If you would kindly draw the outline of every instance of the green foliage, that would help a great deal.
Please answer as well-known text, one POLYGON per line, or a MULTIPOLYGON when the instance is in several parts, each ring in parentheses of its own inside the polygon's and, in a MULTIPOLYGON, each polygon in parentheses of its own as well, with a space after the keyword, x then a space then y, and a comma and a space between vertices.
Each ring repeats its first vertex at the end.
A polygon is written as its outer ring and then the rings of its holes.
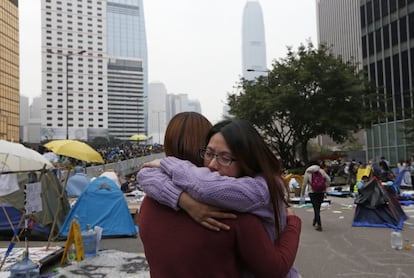
POLYGON ((250 120, 262 133, 269 144, 279 155, 287 167, 293 164, 296 155, 295 150, 299 148, 299 155, 304 162, 308 162, 307 149, 307 144, 310 139, 323 134, 330 136, 336 143, 343 143, 355 132, 366 126, 373 120, 374 114, 363 108, 365 103, 369 103, 375 96, 375 90, 364 78, 363 74, 354 64, 342 62, 341 58, 333 56, 327 47, 322 44, 317 50, 310 42, 306 47, 302 44, 295 53, 289 47, 286 59, 275 60, 267 77, 261 77, 253 81, 249 81, 242 78, 239 85, 240 93, 228 95, 228 103, 230 107, 230 113, 236 117, 250 120))

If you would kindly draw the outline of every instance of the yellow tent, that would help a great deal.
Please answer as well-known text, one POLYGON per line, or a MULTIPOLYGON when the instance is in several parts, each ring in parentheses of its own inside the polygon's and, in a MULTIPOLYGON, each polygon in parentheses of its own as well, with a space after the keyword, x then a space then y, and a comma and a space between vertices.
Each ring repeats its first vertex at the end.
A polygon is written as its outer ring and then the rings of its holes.
MULTIPOLYGON (((286 187, 289 192, 290 192, 289 183, 292 178, 295 178, 299 184, 301 188, 303 181, 304 177, 303 175, 293 174, 289 174, 283 177, 285 184, 286 187)), ((295 188, 293 192, 296 197, 300 195, 300 188, 295 188)))
POLYGON ((371 171, 371 167, 372 166, 368 165, 364 168, 358 168, 357 172, 356 181, 356 182, 361 181, 363 176, 365 176, 370 177, 371 171))

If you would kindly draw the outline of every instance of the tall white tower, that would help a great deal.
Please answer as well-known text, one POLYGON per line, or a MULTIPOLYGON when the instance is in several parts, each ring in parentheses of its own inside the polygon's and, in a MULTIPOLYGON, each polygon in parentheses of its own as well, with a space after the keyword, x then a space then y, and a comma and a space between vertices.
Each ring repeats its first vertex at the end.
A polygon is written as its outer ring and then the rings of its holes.
POLYGON ((267 71, 266 60, 266 54, 265 33, 262 10, 259 1, 247 1, 243 11, 242 34, 242 72, 244 79, 253 80, 258 76, 265 75, 267 71))

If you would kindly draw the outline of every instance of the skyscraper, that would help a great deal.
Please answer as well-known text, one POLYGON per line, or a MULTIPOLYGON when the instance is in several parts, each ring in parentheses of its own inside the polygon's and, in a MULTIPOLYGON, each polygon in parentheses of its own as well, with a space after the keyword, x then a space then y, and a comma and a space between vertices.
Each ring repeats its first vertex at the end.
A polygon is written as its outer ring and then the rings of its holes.
POLYGON ((242 74, 245 79, 250 80, 254 80, 256 77, 267 74, 266 57, 266 52, 265 33, 262 10, 259 2, 255 1, 247 1, 243 11, 242 28, 242 74))
POLYGON ((143 0, 107 0, 107 29, 108 55, 109 59, 108 64, 108 125, 109 135, 126 141, 131 135, 139 133, 147 134, 147 85, 148 81, 146 32, 145 27, 143 4, 143 0))
POLYGON ((152 141, 163 145, 165 132, 167 124, 167 90, 164 84, 160 82, 150 82, 148 88, 149 93, 148 102, 148 136, 152 137, 152 141))
POLYGON ((19 141, 19 44, 18 1, 2 0, 0 3, 0 60, 0 139, 14 141, 19 141))
POLYGON ((360 17, 359 4, 359 0, 335 1, 337 0, 317 0, 317 22, 318 44, 323 43, 332 48, 332 52, 336 55, 340 55, 344 62, 353 62, 359 64, 362 62, 361 37, 360 17))
POLYGON ((411 149, 414 143, 406 140, 404 132, 405 123, 414 118, 414 41, 414 1, 400 1, 390 0, 374 1, 360 0, 362 56, 364 69, 367 73, 370 81, 378 87, 376 102, 371 103, 373 109, 379 109, 387 114, 383 117, 378 118, 367 132, 367 138, 368 154, 370 158, 376 158, 384 156, 390 161, 395 162, 406 159, 413 155, 411 149))
POLYGON ((106 32, 106 1, 79 1, 71 0, 63 1, 41 0, 42 26, 42 97, 41 120, 41 140, 62 139, 66 138, 84 140, 91 139, 89 133, 99 136, 106 136, 108 125, 107 83, 106 32))
MULTIPOLYGON (((324 44, 330 47, 333 54, 342 58, 343 62, 352 62, 362 67, 361 29, 360 22, 360 9, 359 0, 335 1, 337 0, 317 0, 316 4, 318 44, 324 44)), ((333 150, 342 148, 327 135, 321 135, 317 139, 320 146, 329 147, 333 150)), ((365 134, 365 130, 359 132, 352 135, 366 150, 365 134)))
POLYGON ((377 0, 373 1, 369 0, 335 1, 331 0, 318 0, 318 10, 319 36, 320 40, 333 44, 334 51, 344 57, 358 58, 369 80, 377 87, 377 99, 369 104, 372 109, 383 111, 385 115, 376 119, 366 131, 367 159, 377 159, 383 156, 393 163, 409 158, 412 154, 409 149, 413 147, 413 142, 407 141, 404 132, 405 123, 413 118, 414 104, 414 84, 413 80, 414 64, 414 1, 377 0))
POLYGON ((42 0, 42 104, 42 140, 70 138, 90 141, 99 136, 104 137, 108 135, 125 140, 135 133, 146 133, 147 59, 146 39, 142 0, 86 0, 80 1, 72 0, 62 1, 42 0))

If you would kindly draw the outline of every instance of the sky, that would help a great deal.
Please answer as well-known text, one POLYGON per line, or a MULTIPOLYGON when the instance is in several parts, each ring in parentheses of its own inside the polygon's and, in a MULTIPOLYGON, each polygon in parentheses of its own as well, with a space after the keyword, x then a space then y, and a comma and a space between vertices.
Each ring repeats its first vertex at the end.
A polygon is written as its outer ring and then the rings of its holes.
MULTIPOLYGON (((240 79, 242 70, 241 49, 241 34, 243 9, 247 0, 144 0, 144 14, 145 18, 148 52, 148 82, 163 82, 169 94, 188 94, 190 99, 198 99, 201 104, 203 114, 213 123, 220 121, 228 93, 234 93, 236 84, 240 79)), ((267 57, 267 67, 271 69, 272 61, 286 57, 288 45, 296 49, 301 44, 306 44, 309 40, 316 45, 317 41, 316 28, 316 0, 258 0, 262 9, 265 28, 265 33, 267 57)), ((41 88, 40 71, 35 69, 37 64, 40 68, 40 35, 36 35, 35 29, 40 30, 40 15, 35 12, 40 10, 40 0, 19 0, 20 36, 21 94, 29 97, 40 96, 41 92, 35 92, 32 88, 41 88)))

